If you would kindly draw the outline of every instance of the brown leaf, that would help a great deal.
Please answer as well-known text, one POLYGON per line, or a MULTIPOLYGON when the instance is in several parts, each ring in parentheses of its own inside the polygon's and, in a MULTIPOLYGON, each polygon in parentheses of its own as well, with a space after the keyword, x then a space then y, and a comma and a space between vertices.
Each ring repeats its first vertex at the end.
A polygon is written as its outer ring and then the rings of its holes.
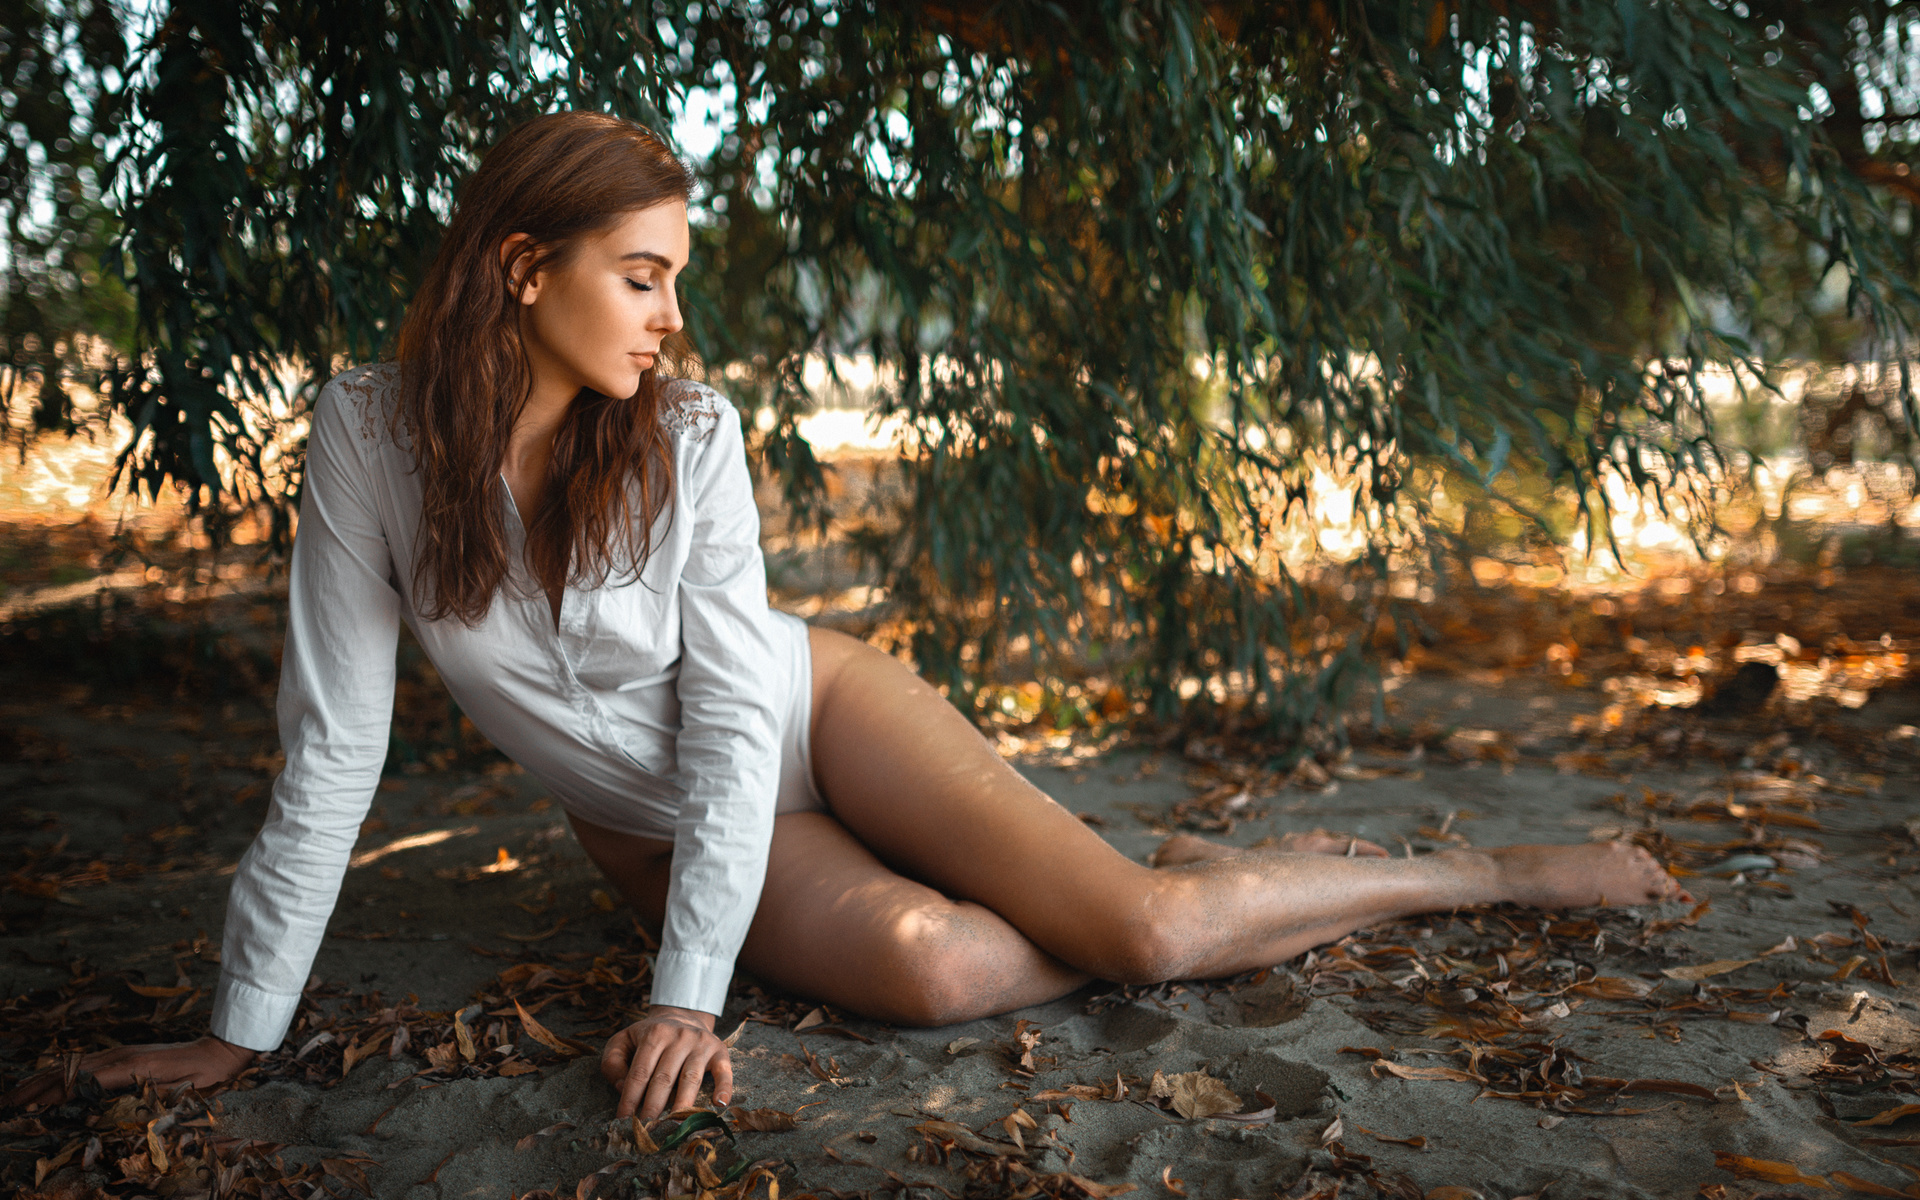
POLYGON ((631 1126, 631 1137, 637 1152, 648 1155, 659 1153, 659 1147, 652 1137, 639 1117, 636 1115, 630 1118, 631 1126))
POLYGON ((1341 1140, 1344 1135, 1343 1116, 1338 1115, 1322 1130, 1319 1136, 1319 1141, 1323 1147, 1331 1145, 1341 1140))
POLYGON ((361 1163, 374 1161, 369 1159, 339 1158, 327 1158, 321 1160, 320 1164, 323 1174, 330 1175, 351 1185, 363 1195, 371 1196, 373 1192, 361 1163))
POLYGON ((1241 1098, 1222 1082, 1201 1071, 1177 1074, 1167 1081, 1171 1086, 1171 1107, 1181 1116, 1189 1120, 1206 1118, 1221 1113, 1237 1112, 1242 1106, 1241 1098))
POLYGON ((817 1006, 804 1016, 793 1028, 793 1032, 797 1033, 825 1023, 826 1017, 824 1009, 817 1006))
POLYGON ((496 1070, 499 1076, 511 1078, 538 1072, 539 1068, 523 1059, 514 1058, 506 1061, 496 1070))
POLYGON ((1423 1136, 1417 1136, 1406 1138, 1401 1138, 1385 1135, 1364 1127, 1356 1126, 1357 1131, 1364 1133, 1382 1143, 1405 1145, 1415 1149, 1426 1149, 1428 1142, 1427 1138, 1423 1136))
POLYGON ((1484 1194, 1466 1187, 1451 1185, 1443 1185, 1429 1190, 1424 1194, 1424 1200, 1484 1200, 1484 1194))
POLYGON ((609 1164, 579 1180, 575 1190, 575 1200, 589 1200, 601 1180, 613 1172, 633 1165, 632 1160, 622 1159, 609 1164))
POLYGON ((1468 1082, 1486 1082, 1481 1076, 1457 1068, 1445 1067, 1416 1067, 1380 1060, 1372 1064, 1370 1070, 1377 1076, 1383 1071, 1396 1077, 1409 1080, 1442 1080, 1468 1082))
POLYGON ((915 1130, 941 1140, 949 1141, 964 1149, 978 1153, 1002 1157, 1024 1157, 1024 1151, 1010 1145, 989 1141, 980 1137, 966 1127, 954 1122, 935 1120, 914 1126, 915 1130))
POLYGON ((193 990, 190 986, 152 986, 138 985, 129 983, 128 988, 135 993, 143 997, 156 999, 176 997, 193 990))
POLYGON ((162 1142, 155 1130, 155 1126, 161 1118, 157 1118, 146 1126, 145 1137, 148 1156, 155 1170, 162 1175, 168 1172, 170 1164, 162 1142))
POLYGON ((1624 977, 1600 976, 1575 985, 1567 990, 1575 994, 1592 998, 1613 1001, 1641 999, 1648 995, 1656 985, 1649 981, 1624 977))
POLYGON ((1183 1197, 1187 1196, 1184 1185, 1184 1181, 1171 1176, 1171 1164, 1163 1166, 1162 1179, 1163 1184, 1170 1193, 1176 1196, 1183 1197))
POLYGON ((1757 958, 1746 960, 1719 960, 1702 964, 1664 969, 1662 974, 1669 978, 1685 982, 1699 982, 1708 978, 1733 971, 1757 961, 1757 958))
POLYGON ((342 1078, 346 1076, 356 1064, 378 1051, 393 1035, 393 1030, 390 1028, 379 1032, 363 1044, 357 1038, 344 1049, 343 1056, 342 1078))
POLYGON ((1807 1175, 1790 1163, 1750 1158, 1723 1151, 1715 1151, 1715 1166, 1740 1178, 1760 1180, 1773 1183, 1807 1185, 1830 1191, 1832 1187, 1824 1177, 1807 1175))
POLYGON ((576 1056, 582 1052, 556 1036, 528 1012, 516 998, 514 1005, 524 1030, 533 1040, 565 1056, 576 1056))
POLYGON ((1835 1170, 1829 1175, 1830 1179, 1851 1191, 1863 1194, 1885 1197, 1907 1198, 1913 1196, 1911 1192, 1903 1191, 1856 1176, 1844 1171, 1835 1170))
POLYGON ((426 1048, 426 1056, 432 1069, 449 1070, 456 1068, 460 1061, 458 1050, 451 1042, 426 1048))
POLYGON ((1622 1079, 1588 1076, 1581 1085, 1590 1090, 1610 1090, 1624 1092, 1654 1092, 1685 1095, 1712 1101, 1717 1098, 1712 1090, 1701 1085, 1672 1080, 1656 1079, 1622 1079))
POLYGON ((735 1109, 728 1113, 728 1118, 737 1130, 757 1132, 781 1132, 797 1128, 796 1114, 769 1108, 747 1110, 735 1109))
POLYGON ((516 1151, 526 1151, 555 1136, 562 1132, 576 1128, 573 1122, 561 1121, 524 1136, 516 1142, 516 1151))
POLYGON ((1062 1088, 1046 1089, 1032 1094, 1029 1098, 1036 1101, 1067 1100, 1090 1100, 1107 1098, 1108 1092, 1103 1086, 1076 1084, 1062 1088))
POLYGON ((1148 1099, 1155 1101, 1170 1100, 1173 1095, 1173 1090, 1172 1086, 1160 1070, 1156 1070, 1153 1075, 1148 1087, 1148 1099))
POLYGON ((474 1062, 477 1056, 477 1049, 466 1023, 457 1013, 453 1021, 456 1040, 461 1058, 467 1062, 474 1062))
POLYGON ((1890 1108, 1870 1118, 1852 1123, 1857 1126, 1877 1126, 1888 1125, 1912 1115, 1920 1114, 1920 1104, 1910 1103, 1890 1108))

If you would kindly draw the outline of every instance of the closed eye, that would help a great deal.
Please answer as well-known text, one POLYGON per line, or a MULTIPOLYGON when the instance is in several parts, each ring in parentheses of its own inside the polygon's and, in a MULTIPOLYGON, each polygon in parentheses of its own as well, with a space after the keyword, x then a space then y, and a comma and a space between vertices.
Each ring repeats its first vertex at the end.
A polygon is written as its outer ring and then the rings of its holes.
POLYGON ((626 281, 634 290, 642 292, 650 292, 654 290, 654 286, 650 283, 642 283, 629 278, 626 281))

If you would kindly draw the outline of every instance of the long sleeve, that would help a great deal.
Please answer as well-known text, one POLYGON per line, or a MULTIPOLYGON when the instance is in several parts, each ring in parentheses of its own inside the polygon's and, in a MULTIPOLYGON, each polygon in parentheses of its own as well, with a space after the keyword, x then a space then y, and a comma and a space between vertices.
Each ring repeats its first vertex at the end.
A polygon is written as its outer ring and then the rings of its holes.
POLYGON ((212 1032, 227 1041, 256 1050, 275 1050, 286 1033, 331 913, 362 821, 378 783, 387 746, 392 712, 400 599, 393 583, 390 550, 368 490, 368 473, 348 422, 348 403, 337 383, 324 390, 315 409, 290 580, 288 619, 278 699, 278 722, 286 763, 275 783, 267 821, 237 867, 224 928, 222 974, 213 1009, 212 1032))
POLYGON ((693 503, 692 549, 681 580, 682 644, 678 685, 683 727, 676 740, 679 776, 686 795, 675 826, 674 851, 661 950, 657 956, 652 1002, 719 1014, 733 969, 760 897, 772 831, 780 762, 773 700, 781 670, 773 650, 758 520, 738 416, 721 400, 721 415, 688 468, 693 474, 683 492, 693 503))

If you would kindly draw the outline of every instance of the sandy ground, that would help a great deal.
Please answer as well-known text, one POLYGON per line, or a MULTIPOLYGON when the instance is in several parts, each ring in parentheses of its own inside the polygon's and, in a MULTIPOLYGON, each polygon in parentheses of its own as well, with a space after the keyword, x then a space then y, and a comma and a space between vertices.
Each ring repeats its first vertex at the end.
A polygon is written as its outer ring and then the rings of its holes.
MULTIPOLYGON (((740 976, 720 1029, 736 1030, 737 1108, 796 1114, 796 1128, 701 1142, 711 1150, 644 1155, 633 1148, 591 1054, 567 1057, 534 1046, 495 977, 523 962, 581 972, 596 954, 638 964, 644 949, 534 780, 518 773, 395 776, 381 787, 320 956, 305 1025, 258 1075, 218 1098, 224 1135, 279 1144, 288 1164, 358 1157, 377 1197, 501 1200, 543 1187, 564 1195, 658 1194, 687 1184, 694 1157, 780 1161, 780 1191, 1089 1195, 1130 1184, 1142 1195, 1216 1198, 1348 1194, 1645 1197, 1826 1194, 1827 1177, 1899 1190, 1916 1182, 1920 1117, 1856 1124, 1910 1101, 1915 1028, 1916 794, 1912 773, 1868 775, 1804 747, 1789 779, 1764 762, 1587 774, 1554 769, 1554 733, 1593 697, 1522 680, 1497 691, 1416 679, 1399 697, 1404 714, 1504 731, 1524 749, 1518 765, 1383 752, 1356 755, 1332 789, 1254 787, 1222 839, 1245 847, 1274 834, 1327 826, 1418 853, 1451 843, 1572 842, 1654 830, 1692 844, 1733 846, 1755 831, 1724 809, 1728 798, 1770 805, 1796 839, 1768 871, 1701 871, 1685 881, 1711 908, 1623 909, 1554 926, 1533 912, 1443 914, 1393 927, 1236 982, 1122 989, 1099 984, 1049 1004, 937 1031, 901 1029, 829 1013, 817 1028, 805 998, 770 997, 740 976), (304 1044, 411 994, 424 1029, 450 1030, 454 1011, 496 1042, 534 1069, 510 1077, 471 1068, 425 1074, 424 1046, 363 1058, 341 1079, 339 1048, 304 1044), (1208 1073, 1259 1119, 1187 1119, 1150 1098, 1154 1074, 1208 1073), (1743 1180, 1716 1166, 1716 1152, 1793 1165, 1822 1185, 1743 1180), (1841 1071, 1830 1029, 1868 1046, 1887 1070, 1841 1071), (1708 962, 1755 960, 1697 981, 1666 975, 1708 962), (1575 1087, 1593 1078, 1690 1086, 1575 1087), (1895 985, 1872 977, 1883 952, 1895 985)), ((227 877, 262 815, 275 738, 264 714, 243 703, 115 709, 77 692, 3 709, 17 752, 0 770, 6 860, 17 882, 64 873, 64 886, 0 892, 0 994, 23 997, 90 977, 104 1004, 141 1009, 127 985, 186 989, 197 1005, 167 1027, 192 1032, 214 979, 227 877)), ((1144 861, 1184 800, 1222 793, 1223 769, 1165 751, 1124 750, 1021 769, 1128 855, 1144 861)), ((598 1046, 589 1016, 562 998, 536 1011, 552 1032, 598 1046)), ((0 1040, 12 1076, 46 1048, 17 1018, 0 1040)), ((1897 724, 1899 695, 1875 701, 1858 719, 1897 724)), ((15 1125, 0 1141, 17 1153, 52 1154, 15 1125)))

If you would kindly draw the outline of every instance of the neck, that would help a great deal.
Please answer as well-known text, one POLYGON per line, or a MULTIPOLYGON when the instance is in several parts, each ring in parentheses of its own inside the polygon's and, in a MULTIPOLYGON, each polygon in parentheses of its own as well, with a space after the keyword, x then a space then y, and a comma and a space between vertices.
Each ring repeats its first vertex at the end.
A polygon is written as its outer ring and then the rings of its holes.
POLYGON ((542 477, 557 432, 581 386, 565 374, 542 363, 540 355, 529 345, 529 364, 532 375, 531 391, 510 435, 505 467, 513 474, 529 473, 542 477))

